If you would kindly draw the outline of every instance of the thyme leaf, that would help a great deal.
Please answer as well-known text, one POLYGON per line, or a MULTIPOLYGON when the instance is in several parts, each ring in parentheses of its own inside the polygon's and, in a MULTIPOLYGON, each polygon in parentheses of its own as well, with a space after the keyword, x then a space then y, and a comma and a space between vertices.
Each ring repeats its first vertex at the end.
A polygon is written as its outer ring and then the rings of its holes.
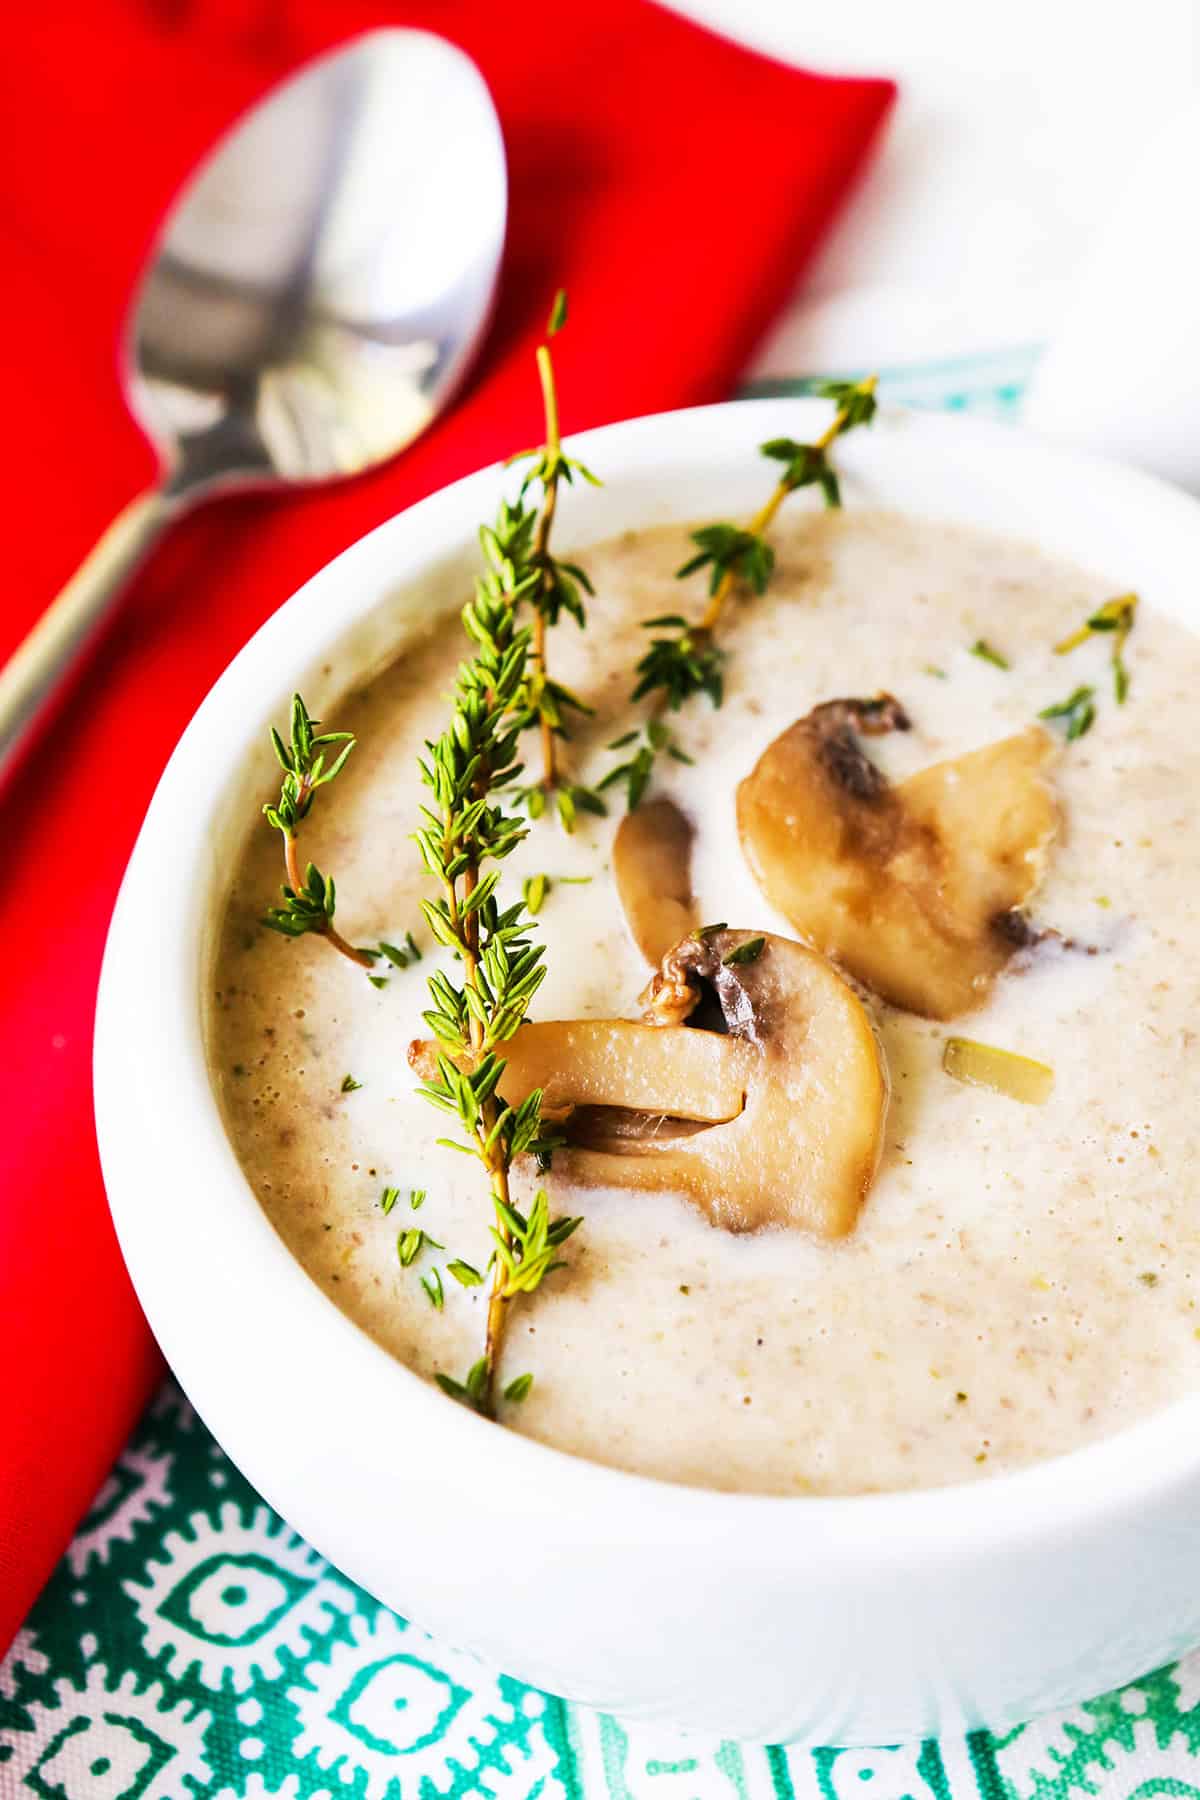
MULTIPOLYGON (((689 535, 699 551, 677 569, 676 576, 681 579, 702 568, 710 568, 709 593, 715 595, 724 579, 741 580, 757 594, 765 593, 774 567, 775 553, 762 534, 727 523, 715 523, 695 530, 689 535)), ((687 620, 679 619, 670 621, 687 629, 687 620)), ((772 454, 768 446, 762 446, 765 453, 772 454)), ((647 621, 651 626, 658 621, 647 621)))
POLYGON ((484 1277, 475 1267, 459 1257, 450 1261, 447 1266, 449 1273, 465 1288, 477 1287, 483 1284, 484 1277))
POLYGON ((658 752, 664 751, 676 761, 690 765, 693 760, 680 746, 661 719, 651 717, 640 731, 636 729, 614 742, 609 748, 626 748, 633 744, 639 745, 632 755, 609 770, 598 785, 603 789, 619 785, 625 786, 628 811, 636 810, 648 786, 658 752))
POLYGON ((541 909, 549 889, 549 879, 543 872, 525 879, 522 890, 525 906, 530 915, 536 917, 541 909))
POLYGON ((1068 743, 1083 737, 1095 721, 1094 690, 1091 686, 1079 686, 1065 701, 1043 708, 1038 715, 1039 719, 1062 725, 1068 743))
POLYGON ((441 1371, 435 1372, 435 1379, 444 1393, 486 1415, 491 1411, 488 1399, 490 1383, 486 1358, 481 1357, 472 1366, 465 1380, 461 1382, 441 1371))
POLYGON ((511 1203, 498 1203, 496 1211, 501 1215, 501 1228, 491 1227, 502 1297, 506 1299, 534 1291, 548 1273, 563 1265, 555 1253, 583 1222, 580 1217, 551 1218, 547 1192, 539 1188, 527 1219, 511 1203))
POLYGON ((401 970, 407 969, 411 964, 422 959, 422 953, 409 930, 405 935, 405 942, 403 947, 381 940, 378 946, 379 954, 394 967, 401 970))
POLYGON ((730 967, 753 963, 760 957, 765 946, 765 937, 757 936, 746 940, 723 958, 723 966, 730 967))

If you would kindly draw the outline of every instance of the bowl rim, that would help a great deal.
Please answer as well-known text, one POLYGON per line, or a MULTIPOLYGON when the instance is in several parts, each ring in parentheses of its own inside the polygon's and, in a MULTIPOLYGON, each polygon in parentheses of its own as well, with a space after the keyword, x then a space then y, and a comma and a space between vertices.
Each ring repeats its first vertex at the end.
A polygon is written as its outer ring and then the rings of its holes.
MULTIPOLYGON (((192 1209, 217 1206, 232 1249, 264 1261, 259 1303, 282 1332, 302 1332, 345 1365, 345 1388, 360 1419, 381 1407, 404 1408, 414 1431, 445 1461, 445 1481, 487 1464, 490 1485, 526 1495, 552 1490, 559 1507, 611 1505, 646 1535, 667 1539, 684 1526, 712 1541, 744 1541, 750 1524, 756 1561, 844 1549, 869 1569, 918 1553, 927 1561, 1045 1535, 1083 1531, 1101 1518, 1136 1517, 1148 1499, 1195 1477, 1200 1460, 1200 1391, 1107 1437, 1009 1473, 934 1488, 839 1496, 747 1494, 693 1487, 610 1467, 496 1427, 452 1402, 382 1349, 320 1291, 266 1220, 227 1140, 203 1055, 198 974, 210 813, 194 796, 212 790, 214 745, 228 758, 222 776, 230 776, 244 750, 226 728, 249 704, 257 734, 263 697, 279 688, 278 667, 306 666, 380 603, 380 583, 366 578, 386 564, 390 584, 416 576, 450 545, 458 546, 499 493, 505 466, 494 463, 460 479, 378 526, 333 559, 281 605, 227 666, 188 724, 159 782, 126 871, 106 946, 97 1004, 93 1074, 97 1132, 112 1217, 132 1280, 164 1352, 203 1416, 222 1432, 222 1385, 198 1332, 196 1263, 179 1257, 178 1218, 170 1225, 148 1172, 154 1157, 170 1144, 176 1183, 192 1209)), ((1017 469, 1022 480, 1087 482, 1100 509, 1115 503, 1137 510, 1143 532, 1190 539, 1200 561, 1200 504, 1157 478, 1104 458, 1050 446, 1009 424, 885 408, 880 415, 940 454, 973 451, 1017 469)), ((625 476, 652 471, 665 455, 676 464, 737 455, 777 429, 828 417, 827 401, 792 398, 736 401, 645 416, 574 435, 572 450, 625 476)), ((197 1259, 211 1277, 221 1266, 211 1250, 197 1259)), ((269 1472, 247 1470, 258 1487, 270 1493, 269 1472)))

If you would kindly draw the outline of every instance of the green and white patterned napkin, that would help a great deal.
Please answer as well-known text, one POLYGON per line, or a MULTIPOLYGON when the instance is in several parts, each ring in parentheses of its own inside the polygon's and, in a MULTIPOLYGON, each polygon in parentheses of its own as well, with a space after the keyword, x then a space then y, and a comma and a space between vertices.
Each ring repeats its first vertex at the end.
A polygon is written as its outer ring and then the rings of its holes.
POLYGON ((167 1385, 144 1419, 0 1670, 0 1800, 451 1800, 904 1800, 1139 1800, 1200 1795, 1200 1656, 1159 1671, 1115 1694, 999 1738, 983 1732, 909 1747, 865 1751, 754 1747, 628 1722, 542 1694, 428 1638, 345 1581, 266 1507, 226 1458, 174 1387, 167 1385))
MULTIPOLYGON (((1150 1674, 1121 1691, 999 1737, 983 1732, 905 1747, 867 1751, 753 1747, 626 1721, 545 1695, 428 1638, 344 1580, 270 1511, 228 1461, 175 1388, 167 1384, 145 1417, 0 1669, 0 1800, 569 1800, 1077 1800, 1200 1799, 1200 1655, 1150 1674)), ((1015 412, 1033 353, 1018 351, 894 372, 880 385, 886 398, 1005 416, 1015 412)))

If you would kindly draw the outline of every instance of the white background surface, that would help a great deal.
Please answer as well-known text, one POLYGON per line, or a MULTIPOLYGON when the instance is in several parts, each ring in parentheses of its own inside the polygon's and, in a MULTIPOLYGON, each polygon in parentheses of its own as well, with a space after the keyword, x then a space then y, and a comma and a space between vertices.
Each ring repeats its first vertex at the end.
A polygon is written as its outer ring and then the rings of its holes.
POLYGON ((1012 0, 985 6, 974 0, 673 0, 677 10, 786 61, 826 72, 888 74, 900 83, 900 97, 873 169, 806 278, 798 302, 764 350, 756 374, 794 374, 846 365, 891 364, 1042 341, 1051 336, 1073 292, 1089 243, 1146 141, 1200 92, 1200 0, 1012 0))

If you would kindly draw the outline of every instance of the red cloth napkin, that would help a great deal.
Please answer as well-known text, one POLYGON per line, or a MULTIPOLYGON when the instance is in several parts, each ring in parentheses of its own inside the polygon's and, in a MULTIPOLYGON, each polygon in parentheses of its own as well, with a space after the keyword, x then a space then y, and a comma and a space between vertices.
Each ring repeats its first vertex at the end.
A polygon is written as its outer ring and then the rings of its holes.
POLYGON ((16 643, 119 506, 152 477, 152 459, 119 400, 113 353, 132 277, 163 211, 194 161, 239 109, 300 62, 334 42, 385 22, 427 25, 475 57, 497 99, 511 163, 511 221, 499 310, 481 361, 450 415, 397 462, 367 478, 299 498, 229 500, 191 517, 145 569, 82 694, 0 812, 0 1001, 5 1067, 0 1138, 0 1651, 8 1641, 117 1453, 158 1372, 157 1353, 128 1284, 109 1223, 94 1147, 89 1070, 94 988, 111 904, 142 814, 174 741, 205 691, 256 626, 329 557, 409 502, 536 435, 539 404, 531 354, 557 284, 570 288, 572 323, 557 352, 566 429, 725 395, 852 181, 892 96, 887 84, 808 78, 734 47, 640 0, 578 0, 528 13, 486 0, 57 0, 8 19, 0 91, 0 318, 4 323, 5 565, 0 612, 0 659, 16 643))

